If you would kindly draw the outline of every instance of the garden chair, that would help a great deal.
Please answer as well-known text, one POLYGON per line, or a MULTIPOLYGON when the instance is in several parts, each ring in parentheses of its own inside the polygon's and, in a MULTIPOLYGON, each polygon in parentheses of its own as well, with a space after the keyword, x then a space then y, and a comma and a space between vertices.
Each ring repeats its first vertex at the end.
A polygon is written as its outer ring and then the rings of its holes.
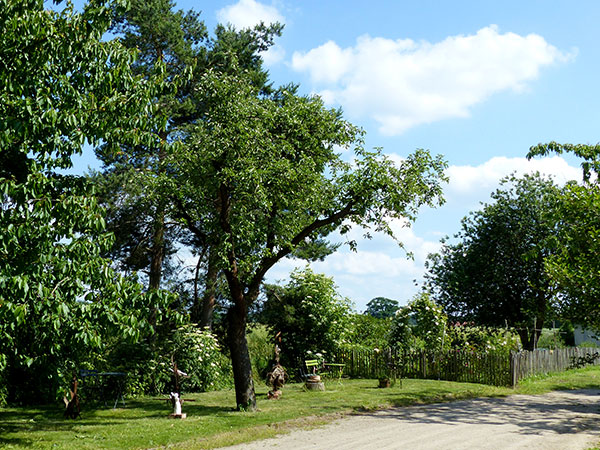
POLYGON ((306 379, 310 376, 315 375, 319 375, 322 365, 319 360, 315 359, 306 359, 303 364, 300 365, 300 371, 301 377, 306 379))

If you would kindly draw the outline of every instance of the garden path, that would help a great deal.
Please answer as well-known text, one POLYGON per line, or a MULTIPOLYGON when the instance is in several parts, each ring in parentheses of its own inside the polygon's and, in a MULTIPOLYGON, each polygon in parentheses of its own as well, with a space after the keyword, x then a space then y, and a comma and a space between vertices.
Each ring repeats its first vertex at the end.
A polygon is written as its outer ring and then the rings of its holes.
POLYGON ((600 444, 600 390, 579 390, 575 391, 556 391, 539 396, 525 395, 514 395, 503 398, 485 398, 447 403, 399 408, 349 416, 322 427, 310 430, 299 430, 270 439, 229 447, 232 450, 286 449, 290 450, 317 449, 379 450, 384 449, 438 450, 443 449, 507 449, 582 450, 600 444))

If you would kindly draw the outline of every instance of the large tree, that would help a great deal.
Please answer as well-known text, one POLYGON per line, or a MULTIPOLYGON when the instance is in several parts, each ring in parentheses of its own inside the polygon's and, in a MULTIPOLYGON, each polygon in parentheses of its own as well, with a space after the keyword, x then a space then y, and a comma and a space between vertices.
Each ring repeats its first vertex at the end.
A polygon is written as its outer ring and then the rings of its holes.
POLYGON ((379 151, 367 151, 362 148, 362 132, 342 119, 340 111, 326 109, 319 98, 299 96, 283 89, 270 96, 260 96, 257 87, 242 77, 209 71, 203 77, 197 88, 198 101, 206 106, 202 118, 190 129, 187 144, 175 149, 170 159, 169 189, 181 205, 189 204, 203 220, 203 232, 216 250, 219 264, 227 280, 231 303, 228 310, 228 344, 232 359, 238 408, 254 409, 256 405, 245 333, 249 307, 256 301, 265 275, 279 261, 307 242, 323 238, 336 229, 345 234, 354 224, 392 235, 389 219, 414 219, 421 204, 439 204, 445 163, 440 157, 432 158, 427 151, 419 150, 405 158, 401 165, 396 166, 379 151), (354 148, 354 160, 346 163, 336 151, 338 146, 354 148))
MULTIPOLYGON (((105 164, 104 172, 95 175, 95 182, 102 187, 100 195, 108 211, 109 228, 115 232, 117 239, 110 256, 117 258, 125 270, 140 270, 148 274, 148 289, 156 289, 171 274, 175 277, 181 272, 177 266, 176 251, 183 246, 189 248, 198 260, 191 279, 191 304, 189 308, 191 319, 202 327, 211 327, 216 298, 219 273, 211 244, 193 232, 202 222, 190 220, 194 212, 179 209, 177 203, 172 203, 154 180, 166 171, 164 145, 153 146, 124 146, 119 153, 105 152, 99 147, 98 154, 105 164)), ((252 29, 238 30, 218 24, 213 35, 209 35, 197 12, 176 10, 174 0, 132 0, 127 10, 115 11, 112 31, 126 47, 138 49, 141 55, 134 69, 147 77, 154 73, 157 63, 164 62, 168 79, 174 83, 175 89, 155 99, 167 119, 166 126, 154 130, 161 141, 170 144, 181 140, 185 133, 185 126, 199 121, 205 105, 193 94, 197 80, 209 67, 223 72, 244 71, 253 84, 265 94, 271 91, 266 72, 262 67, 260 53, 269 47, 282 28, 279 24, 259 25, 252 29)))
POLYGON ((463 219, 462 229, 455 237, 455 243, 445 242, 440 253, 430 256, 428 263, 427 286, 432 292, 437 303, 443 306, 451 319, 471 321, 481 325, 500 326, 508 325, 517 328, 524 348, 532 350, 545 321, 554 296, 544 262, 551 252, 550 244, 555 234, 552 212, 555 207, 559 189, 549 180, 545 180, 538 175, 532 176, 527 175, 522 178, 510 177, 502 181, 502 187, 492 194, 493 202, 463 219))
POLYGON ((553 153, 571 153, 582 159, 583 184, 569 183, 563 190, 554 214, 558 235, 555 254, 546 261, 546 267, 557 290, 561 292, 559 298, 562 312, 565 316, 577 323, 594 327, 600 330, 600 274, 599 241, 600 225, 600 188, 598 176, 600 172, 600 145, 566 144, 552 142, 531 147, 528 157, 543 156, 553 153))
POLYGON ((123 268, 143 271, 147 276, 148 290, 156 290, 161 286, 165 263, 174 252, 179 231, 168 220, 167 202, 163 195, 152 188, 151 178, 164 170, 165 148, 178 118, 187 115, 193 107, 182 92, 185 78, 195 63, 201 49, 200 45, 207 37, 204 25, 194 12, 173 11, 174 4, 173 0, 132 0, 127 9, 115 7, 111 29, 123 46, 138 50, 138 57, 133 67, 136 73, 147 79, 155 74, 161 67, 174 89, 163 92, 153 100, 167 120, 152 130, 156 137, 153 145, 122 145, 118 153, 101 145, 95 152, 104 164, 104 172, 95 174, 95 182, 102 188, 99 192, 101 200, 108 211, 109 227, 118 236, 110 256, 118 258, 123 268))
POLYGON ((399 305, 398 301, 383 297, 377 297, 370 300, 367 304, 367 308, 364 313, 372 316, 373 317, 381 319, 393 317, 399 309, 399 305))
POLYGON ((157 295, 142 295, 138 285, 115 274, 100 254, 110 242, 110 236, 104 233, 102 214, 84 181, 76 177, 59 175, 57 169, 70 168, 72 154, 80 152, 85 141, 96 143, 100 140, 113 147, 119 143, 150 144, 153 135, 144 132, 152 128, 152 118, 156 116, 149 101, 161 88, 157 80, 139 79, 130 70, 135 55, 114 42, 100 40, 109 23, 111 1, 91 1, 81 13, 75 13, 68 2, 62 11, 45 10, 42 0, 1 0, 0 5, 0 111, 0 159, 4 162, 0 171, 0 334, 0 375, 2 388, 19 386, 9 392, 10 399, 39 402, 50 399, 72 370, 101 350, 107 336, 135 339, 150 328, 140 312, 152 307, 162 307, 157 295))

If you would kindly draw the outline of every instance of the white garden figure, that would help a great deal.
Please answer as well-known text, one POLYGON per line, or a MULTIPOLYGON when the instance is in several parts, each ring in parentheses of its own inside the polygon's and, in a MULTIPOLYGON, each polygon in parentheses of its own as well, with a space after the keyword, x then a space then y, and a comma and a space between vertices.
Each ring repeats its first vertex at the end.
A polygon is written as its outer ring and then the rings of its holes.
POLYGON ((181 403, 179 396, 179 394, 175 392, 171 392, 170 397, 171 395, 171 401, 173 405, 174 409, 173 415, 180 415, 182 414, 181 403))

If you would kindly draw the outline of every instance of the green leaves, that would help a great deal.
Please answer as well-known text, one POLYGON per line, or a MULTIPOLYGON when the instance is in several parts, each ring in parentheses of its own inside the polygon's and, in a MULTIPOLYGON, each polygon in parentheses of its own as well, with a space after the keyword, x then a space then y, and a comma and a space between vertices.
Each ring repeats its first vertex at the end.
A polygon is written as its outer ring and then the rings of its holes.
POLYGON ((454 319, 461 321, 473 321, 478 324, 497 326, 507 325, 523 328, 522 342, 525 347, 530 340, 526 328, 532 329, 535 320, 540 328, 555 300, 549 277, 544 266, 545 259, 554 251, 551 244, 557 235, 553 215, 559 191, 552 181, 543 179, 538 174, 533 176, 527 175, 522 178, 510 177, 502 181, 502 187, 491 195, 493 201, 463 219, 462 230, 455 237, 455 243, 446 243, 439 254, 431 256, 429 262, 428 285, 437 301, 444 306, 448 314, 454 319))
POLYGON ((92 193, 80 178, 56 175, 53 170, 71 166, 71 155, 80 151, 85 142, 126 143, 133 144, 155 139, 150 131, 162 120, 147 112, 150 101, 162 87, 160 79, 138 77, 131 72, 133 54, 116 43, 100 40, 110 22, 111 8, 116 2, 94 1, 80 14, 75 13, 69 2, 61 12, 43 9, 43 2, 32 0, 0 0, 0 114, 3 119, 0 124, 0 295, 0 354, 4 362, 0 376, 19 386, 9 389, 13 401, 52 400, 62 381, 62 374, 68 374, 104 347, 109 336, 136 339, 153 331, 148 322, 148 310, 156 308, 165 309, 171 298, 163 295, 144 295, 139 285, 116 274, 100 255, 110 244, 112 238, 104 233, 104 220, 92 193))
POLYGON ((444 339, 446 327, 447 317, 441 306, 437 304, 431 299, 429 294, 424 292, 416 295, 405 308, 400 308, 392 320, 392 324, 390 332, 390 344, 407 351, 422 350, 438 351, 444 350, 444 346, 449 343, 444 339))
POLYGON ((272 285, 266 286, 267 299, 263 308, 263 317, 265 321, 274 332, 281 332, 282 344, 282 355, 290 365, 297 364, 298 359, 303 359, 307 352, 330 354, 339 348, 345 335, 351 306, 348 299, 342 298, 337 294, 335 285, 332 279, 322 274, 315 274, 309 268, 302 270, 296 270, 290 275, 291 281, 284 287, 272 285))
POLYGON ((600 235, 600 189, 597 184, 582 186, 572 183, 564 187, 553 215, 556 219, 557 235, 554 251, 546 261, 546 267, 556 289, 561 293, 559 300, 562 313, 576 323, 600 328, 600 322, 597 312, 600 305, 598 288, 600 279, 600 262, 598 258, 600 235))
POLYGON ((600 236, 598 229, 600 205, 600 196, 598 192, 598 176, 600 172, 600 145, 572 144, 562 144, 551 142, 531 147, 527 157, 544 156, 553 153, 561 154, 565 152, 572 153, 583 160, 582 165, 584 186, 579 186, 573 182, 566 185, 560 196, 552 216, 556 222, 557 238, 551 244, 554 253, 546 260, 546 268, 550 275, 554 286, 560 293, 559 299, 562 312, 568 317, 578 323, 600 328, 600 319, 598 319, 599 297, 597 288, 600 269, 597 244, 600 236))

